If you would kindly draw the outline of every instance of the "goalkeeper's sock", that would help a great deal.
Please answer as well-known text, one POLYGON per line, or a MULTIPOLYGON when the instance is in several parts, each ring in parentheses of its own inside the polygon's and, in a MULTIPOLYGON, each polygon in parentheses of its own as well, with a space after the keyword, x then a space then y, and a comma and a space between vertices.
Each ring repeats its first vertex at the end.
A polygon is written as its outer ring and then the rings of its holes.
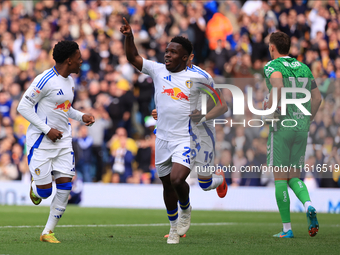
POLYGON ((305 211, 308 212, 308 208, 309 206, 313 206, 311 201, 308 201, 304 203, 305 211))
POLYGON ((290 187, 293 191, 299 200, 303 203, 307 209, 305 210, 307 211, 310 204, 306 207, 306 202, 310 202, 311 201, 310 198, 307 188, 303 181, 302 181, 298 178, 291 178, 288 183, 290 187))
POLYGON ((291 231, 291 223, 290 222, 288 223, 283 223, 283 232, 285 232, 285 233, 289 231, 290 229, 291 231))
POLYGON ((283 223, 289 223, 291 222, 290 217, 290 200, 288 192, 287 181, 283 180, 277 180, 279 181, 275 181, 275 194, 278 207, 281 216, 282 222, 283 223))

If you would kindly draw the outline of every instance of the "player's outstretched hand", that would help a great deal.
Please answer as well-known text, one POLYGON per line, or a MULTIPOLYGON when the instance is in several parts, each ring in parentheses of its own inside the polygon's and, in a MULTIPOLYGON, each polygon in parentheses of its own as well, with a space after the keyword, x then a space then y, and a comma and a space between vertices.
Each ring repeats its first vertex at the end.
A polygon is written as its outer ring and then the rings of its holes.
POLYGON ((82 117, 82 119, 86 126, 92 126, 92 125, 95 121, 95 117, 91 114, 84 114, 82 117))
POLYGON ((191 118, 193 122, 198 123, 199 123, 204 116, 205 115, 200 114, 202 113, 196 109, 195 109, 189 117, 191 118))
POLYGON ((125 25, 121 26, 120 30, 122 34, 126 35, 124 36, 132 35, 132 30, 128 22, 124 16, 123 18, 125 25))
POLYGON ((52 140, 54 142, 58 141, 57 140, 57 139, 61 139, 62 137, 63 132, 62 134, 62 132, 56 129, 52 128, 51 128, 49 132, 47 134, 48 138, 52 140))
POLYGON ((153 109, 151 113, 152 116, 156 121, 158 117, 157 114, 157 110, 155 109, 153 109))

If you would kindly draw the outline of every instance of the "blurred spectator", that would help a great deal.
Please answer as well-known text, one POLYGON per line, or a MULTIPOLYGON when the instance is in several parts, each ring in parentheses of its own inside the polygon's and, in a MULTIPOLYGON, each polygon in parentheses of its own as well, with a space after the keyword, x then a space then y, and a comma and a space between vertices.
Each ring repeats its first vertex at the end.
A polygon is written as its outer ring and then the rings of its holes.
POLYGON ((149 137, 143 137, 145 138, 139 140, 137 144, 138 144, 138 149, 137 154, 135 159, 137 164, 138 164, 137 171, 134 172, 136 176, 136 180, 134 180, 138 183, 141 182, 145 184, 151 183, 151 175, 150 168, 152 152, 150 141, 151 143, 151 141, 149 137))
POLYGON ((93 139, 88 134, 88 127, 84 125, 80 125, 79 128, 77 138, 73 138, 73 147, 76 161, 75 162, 75 167, 78 172, 78 175, 80 175, 84 182, 92 182, 93 178, 92 171, 91 163, 92 165, 92 151, 93 139))
POLYGON ((96 109, 92 109, 91 113, 95 117, 96 123, 95 125, 88 128, 89 136, 93 139, 92 150, 93 160, 94 158, 96 171, 95 174, 95 179, 98 183, 102 180, 102 176, 104 172, 105 167, 104 157, 106 153, 105 142, 104 138, 105 130, 111 127, 112 123, 110 119, 108 114, 102 106, 98 106, 96 109))
POLYGON ((247 161, 248 160, 244 157, 244 153, 242 149, 238 148, 235 153, 232 159, 235 167, 236 167, 236 171, 231 173, 232 183, 233 186, 239 186, 241 183, 241 177, 242 179, 241 171, 241 167, 246 165, 247 161))
POLYGON ((317 32, 325 33, 326 21, 327 15, 328 17, 327 11, 322 5, 322 1, 315 1, 314 4, 313 8, 310 12, 308 16, 309 21, 311 24, 311 39, 314 39, 316 36, 317 32))
POLYGON ((222 40, 218 39, 220 40, 217 40, 217 45, 215 49, 216 50, 211 51, 210 55, 209 56, 209 60, 213 62, 214 64, 215 70, 213 71, 217 74, 222 74, 223 72, 224 64, 229 61, 234 51, 228 50, 222 45, 222 40))
POLYGON ((231 34, 233 30, 232 26, 228 18, 223 15, 223 14, 219 13, 215 13, 208 23, 207 22, 206 34, 209 41, 209 47, 211 50, 215 50, 218 45, 217 44, 219 40, 221 44, 220 47, 225 47, 225 44, 227 36, 231 34))
POLYGON ((133 172, 132 165, 133 161, 138 149, 136 142, 132 139, 127 137, 127 131, 123 128, 117 128, 116 133, 109 142, 109 145, 113 163, 112 166, 112 178, 111 183, 129 183, 133 182, 133 172))
POLYGON ((16 180, 19 176, 18 170, 16 166, 15 165, 11 163, 11 157, 9 153, 3 153, 2 155, 1 153, 0 164, 0 179, 1 181, 5 181, 16 180))
POLYGON ((71 204, 78 204, 81 202, 81 198, 83 187, 83 183, 82 179, 78 177, 77 172, 76 172, 72 179, 72 189, 69 196, 68 203, 71 204))
POLYGON ((262 35, 261 33, 257 33, 254 37, 255 37, 252 44, 252 50, 251 59, 253 64, 256 60, 261 60, 266 57, 268 49, 267 48, 267 47, 263 41, 262 35))
POLYGON ((215 157, 215 162, 218 162, 215 164, 223 168, 225 166, 228 171, 224 171, 225 177, 228 185, 232 184, 232 171, 229 169, 232 169, 233 165, 232 155, 230 150, 225 149, 221 151, 221 156, 218 158, 215 157))
POLYGON ((3 117, 10 117, 10 113, 12 102, 12 101, 8 92, 4 91, 0 91, 0 112, 3 117))
POLYGON ((135 83, 135 89, 138 89, 138 93, 134 94, 139 94, 137 98, 139 109, 139 111, 141 115, 141 121, 140 121, 143 126, 144 122, 145 117, 150 115, 151 111, 154 107, 150 105, 153 99, 154 89, 154 85, 151 77, 148 76, 144 74, 140 74, 142 75, 139 75, 136 82, 135 83))
POLYGON ((130 90, 128 81, 124 79, 120 79, 116 85, 111 82, 110 89, 110 93, 113 97, 111 102, 107 109, 112 121, 113 125, 110 133, 113 133, 117 127, 123 127, 130 131, 131 125, 131 113, 134 100, 133 94, 130 90))
POLYGON ((246 151, 247 163, 244 165, 247 167, 245 172, 242 173, 242 178, 240 184, 242 186, 261 186, 260 177, 261 177, 260 164, 255 158, 255 154, 253 149, 249 149, 246 151))

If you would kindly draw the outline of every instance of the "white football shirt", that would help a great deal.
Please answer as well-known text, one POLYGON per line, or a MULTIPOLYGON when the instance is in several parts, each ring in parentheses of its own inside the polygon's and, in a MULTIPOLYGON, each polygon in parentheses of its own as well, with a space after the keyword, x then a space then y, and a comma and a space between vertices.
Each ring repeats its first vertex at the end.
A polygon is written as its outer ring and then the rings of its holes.
POLYGON ((155 102, 158 116, 156 136, 160 139, 167 141, 176 141, 190 139, 190 131, 193 131, 194 134, 198 134, 196 125, 191 122, 189 116, 194 109, 197 109, 198 102, 200 97, 200 93, 205 93, 203 89, 206 89, 206 85, 202 83, 212 85, 212 79, 210 75, 196 66, 188 67, 180 72, 173 73, 167 70, 164 64, 158 63, 144 59, 143 62, 142 72, 148 75, 153 79, 155 90, 155 102))
POLYGON ((18 112, 30 122, 26 136, 26 142, 29 147, 43 149, 47 149, 68 148, 72 147, 71 127, 68 119, 71 118, 82 122, 83 113, 76 110, 71 107, 74 96, 74 90, 75 86, 72 77, 63 78, 54 67, 39 75, 35 78, 30 86, 24 94, 18 106, 18 112), (50 131, 51 127, 63 132, 63 137, 54 142, 48 138, 46 134, 50 131))

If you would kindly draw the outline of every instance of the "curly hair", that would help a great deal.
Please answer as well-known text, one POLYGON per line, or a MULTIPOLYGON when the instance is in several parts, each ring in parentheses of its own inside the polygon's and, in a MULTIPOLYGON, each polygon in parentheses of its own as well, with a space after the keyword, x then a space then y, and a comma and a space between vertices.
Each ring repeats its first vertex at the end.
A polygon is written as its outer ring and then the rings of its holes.
POLYGON ((186 38, 182 36, 174 36, 176 37, 172 38, 171 42, 173 42, 181 44, 183 48, 187 51, 188 55, 190 55, 192 53, 193 49, 192 43, 186 38))
POLYGON ((56 44, 53 49, 53 58, 56 62, 57 63, 62 63, 68 58, 72 56, 76 51, 77 50, 79 50, 79 47, 77 43, 73 41, 71 41, 63 40, 65 41, 61 41, 56 44))

